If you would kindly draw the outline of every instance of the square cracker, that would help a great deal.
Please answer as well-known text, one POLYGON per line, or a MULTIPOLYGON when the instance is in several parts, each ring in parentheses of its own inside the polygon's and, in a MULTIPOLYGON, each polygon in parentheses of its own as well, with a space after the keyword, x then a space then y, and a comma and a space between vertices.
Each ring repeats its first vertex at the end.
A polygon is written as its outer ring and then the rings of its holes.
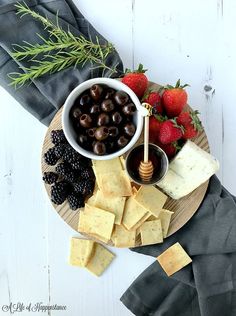
POLYGON ((143 223, 142 222, 140 223, 140 222, 148 213, 148 217, 150 214, 147 210, 138 203, 135 201, 134 197, 129 197, 126 202, 123 216, 122 223, 125 227, 126 229, 130 230, 136 228, 137 224, 139 223, 141 224, 137 226, 139 226, 143 223))
POLYGON ((119 157, 121 165, 123 170, 126 170, 126 164, 125 160, 123 156, 121 156, 119 157))
POLYGON ((117 196, 112 197, 110 196, 105 196, 101 190, 98 190, 97 192, 95 201, 94 206, 110 212, 114 214, 115 214, 115 224, 121 224, 124 208, 125 203, 126 199, 125 197, 117 196))
POLYGON ((91 234, 90 232, 89 237, 95 238, 93 239, 100 240, 98 241, 105 243, 106 245, 109 241, 110 240, 104 237, 102 237, 96 234, 91 234))
POLYGON ((89 197, 87 201, 85 202, 91 206, 95 206, 95 203, 98 190, 94 193, 93 194, 93 195, 89 197))
POLYGON ((86 266, 87 269, 92 273, 97 276, 100 276, 110 264, 113 259, 116 256, 107 249, 98 243, 95 243, 94 247, 94 251, 93 255, 86 266))
POLYGON ((94 166, 92 166, 92 167, 96 180, 97 187, 100 189, 100 180, 99 175, 101 174, 97 173, 97 172, 94 166))
POLYGON ((158 219, 152 221, 148 221, 144 223, 140 226, 141 239, 142 245, 154 244, 163 242, 163 237, 162 232, 161 221, 158 219))
POLYGON ((69 263, 74 266, 83 267, 85 267, 92 255, 94 243, 94 241, 85 239, 72 237, 70 243, 70 250, 69 263))
POLYGON ((135 230, 129 231, 121 225, 115 225, 115 228, 112 235, 112 240, 114 243, 115 247, 121 247, 119 248, 126 247, 133 247, 135 246, 136 232, 135 230))
POLYGON ((131 229, 132 230, 136 230, 150 217, 150 213, 148 211, 131 229))
POLYGON ((177 242, 166 250, 160 255, 157 258, 157 260, 161 266, 168 276, 169 276, 180 270, 187 265, 192 262, 192 260, 185 251, 179 243, 177 242))
POLYGON ((150 221, 155 220, 160 218, 158 216, 158 218, 153 215, 149 216, 151 217, 148 217, 147 221, 150 221))
POLYGON ((80 212, 78 228, 78 231, 83 233, 101 236, 101 237, 109 240, 111 236, 115 219, 115 215, 111 213, 96 207, 92 206, 88 204, 85 204, 85 210, 80 212))
POLYGON ((145 208, 153 215, 157 218, 159 216, 160 212, 164 205, 167 199, 167 196, 153 186, 141 186, 138 191, 135 197, 135 200, 141 205, 145 208))
POLYGON ((100 188, 104 195, 109 196, 131 196, 132 194, 132 190, 131 185, 129 179, 124 170, 120 171, 122 172, 113 171, 104 173, 99 176, 100 178, 100 188))
POLYGON ((134 186, 132 186, 132 195, 135 196, 136 195, 138 191, 136 187, 134 186))
POLYGON ((160 219, 162 228, 163 236, 163 238, 167 238, 166 237, 168 233, 169 225, 170 225, 171 217, 174 212, 168 211, 170 210, 162 209, 159 215, 158 219, 160 219))
POLYGON ((122 170, 122 166, 119 157, 109 160, 93 160, 92 162, 93 166, 93 170, 95 170, 96 174, 102 174, 107 172, 107 170, 112 171, 114 171, 118 172, 122 170))

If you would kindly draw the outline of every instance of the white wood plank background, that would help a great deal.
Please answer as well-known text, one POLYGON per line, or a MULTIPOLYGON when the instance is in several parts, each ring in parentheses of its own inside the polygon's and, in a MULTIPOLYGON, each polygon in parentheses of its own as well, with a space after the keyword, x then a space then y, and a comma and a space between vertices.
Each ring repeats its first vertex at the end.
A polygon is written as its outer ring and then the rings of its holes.
MULTIPOLYGON (((118 300, 130 283, 155 259, 133 253, 128 250, 114 250, 117 256, 111 266, 101 278, 95 278, 85 271, 70 267, 67 263, 69 237, 76 235, 58 216, 51 207, 42 184, 40 169, 40 158, 41 148, 46 128, 39 123, 19 106, 17 102, 2 89, 0 91, 0 205, 0 314, 9 316, 10 312, 1 312, 1 306, 10 302, 37 303, 66 305, 68 310, 61 312, 49 312, 48 315, 79 316, 125 316, 131 314, 118 300)), ((82 12, 105 37, 115 44, 123 60, 126 67, 135 67, 140 61, 149 69, 148 74, 150 80, 163 84, 174 84, 178 78, 192 86, 188 89, 190 105, 202 112, 201 117, 208 134, 212 153, 220 160, 221 169, 218 175, 224 184, 232 193, 236 194, 236 170, 235 165, 236 147, 235 143, 236 127, 235 95, 236 87, 235 75, 236 69, 236 39, 234 35, 236 10, 236 2, 232 0, 187 1, 127 0, 111 1, 75 0, 82 12)), ((35 315, 35 313, 24 312, 14 315, 35 315)))

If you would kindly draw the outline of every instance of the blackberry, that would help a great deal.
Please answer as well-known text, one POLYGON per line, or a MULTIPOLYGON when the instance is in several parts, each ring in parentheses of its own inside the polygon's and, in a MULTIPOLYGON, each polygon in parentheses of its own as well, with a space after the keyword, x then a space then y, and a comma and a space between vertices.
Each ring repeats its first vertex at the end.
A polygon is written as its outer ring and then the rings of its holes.
POLYGON ((62 129, 60 130, 52 130, 51 133, 51 140, 53 144, 58 145, 63 143, 67 143, 67 142, 66 138, 62 129))
POLYGON ((51 165, 55 165, 57 163, 58 159, 58 158, 55 154, 55 147, 53 147, 49 149, 44 155, 44 159, 46 164, 51 165))
POLYGON ((74 182, 76 180, 76 176, 77 176, 75 172, 76 171, 73 171, 68 163, 64 162, 59 164, 56 167, 56 172, 66 180, 70 182, 74 182))
POLYGON ((64 144, 60 144, 56 146, 55 149, 55 154, 58 158, 62 158, 63 156, 63 154, 66 149, 66 147, 69 145, 64 144))
POLYGON ((51 201, 56 204, 59 205, 63 203, 66 199, 69 193, 69 187, 68 183, 64 181, 62 181, 55 183, 51 188, 51 201))
POLYGON ((95 182, 94 180, 88 180, 90 181, 86 181, 85 184, 85 193, 86 195, 90 195, 92 194, 94 190, 95 182))
POLYGON ((83 163, 85 165, 89 167, 93 166, 92 165, 92 160, 86 157, 81 157, 81 159, 80 159, 83 163))
POLYGON ((94 178, 94 174, 92 169, 90 168, 91 169, 86 169, 82 170, 80 175, 83 179, 87 180, 92 179, 94 178))
POLYGON ((73 163, 77 160, 80 159, 81 155, 72 148, 73 147, 67 146, 69 147, 66 147, 64 152, 62 158, 69 163, 73 163))
POLYGON ((71 163, 71 167, 75 170, 77 170, 81 171, 85 169, 86 167, 83 161, 84 160, 78 159, 77 160, 71 163))
POLYGON ((75 193, 73 192, 67 197, 69 205, 72 210, 75 210, 79 208, 84 207, 84 198, 82 194, 78 193, 75 193))
POLYGON ((73 183, 73 187, 75 192, 78 193, 83 194, 81 195, 85 195, 86 191, 86 188, 85 181, 78 181, 80 182, 73 183))
POLYGON ((58 174, 57 174, 53 172, 44 172, 43 177, 43 181, 48 184, 52 184, 56 182, 58 178, 58 174))
POLYGON ((86 196, 92 194, 94 189, 95 181, 93 180, 82 180, 76 183, 73 183, 74 190, 76 193, 80 193, 84 196, 86 196))

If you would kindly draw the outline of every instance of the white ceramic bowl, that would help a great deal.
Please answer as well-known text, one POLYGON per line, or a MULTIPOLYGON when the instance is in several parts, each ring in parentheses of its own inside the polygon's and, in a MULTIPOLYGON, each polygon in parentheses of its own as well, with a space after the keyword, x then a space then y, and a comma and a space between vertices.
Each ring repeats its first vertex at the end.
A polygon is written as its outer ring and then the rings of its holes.
POLYGON ((123 154, 133 147, 139 138, 141 134, 143 126, 143 118, 140 113, 139 109, 141 105, 139 100, 133 91, 127 86, 121 82, 117 80, 109 78, 95 78, 86 81, 77 86, 69 95, 66 100, 63 108, 62 117, 62 127, 66 137, 71 146, 78 152, 84 156, 96 160, 107 160, 112 159, 119 156, 123 154), (119 150, 113 153, 105 155, 100 156, 95 154, 91 151, 88 151, 81 147, 76 141, 76 133, 73 128, 69 115, 71 109, 77 97, 82 94, 85 90, 89 89, 93 84, 103 84, 108 86, 116 90, 120 90, 124 91, 129 95, 137 110, 134 116, 134 122, 136 126, 136 131, 134 135, 126 146, 119 150))

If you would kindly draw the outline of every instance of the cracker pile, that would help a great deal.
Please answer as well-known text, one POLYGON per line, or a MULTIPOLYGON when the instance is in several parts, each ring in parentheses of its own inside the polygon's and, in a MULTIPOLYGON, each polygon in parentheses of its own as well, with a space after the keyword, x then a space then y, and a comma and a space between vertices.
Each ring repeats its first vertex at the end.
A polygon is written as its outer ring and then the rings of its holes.
POLYGON ((72 237, 74 238, 71 238, 69 263, 74 266, 85 268, 93 274, 97 276, 100 276, 110 264, 113 259, 114 259, 115 255, 113 254, 103 246, 91 240, 72 237))
POLYGON ((163 208, 168 197, 153 186, 141 186, 138 190, 133 187, 129 178, 124 169, 124 159, 121 157, 106 161, 93 161, 93 168, 96 178, 96 186, 93 196, 89 198, 82 211, 81 209, 78 227, 78 231, 106 243, 111 242, 117 247, 135 247, 136 236, 140 234, 142 245, 161 243, 167 235, 172 213, 172 212, 163 208))

